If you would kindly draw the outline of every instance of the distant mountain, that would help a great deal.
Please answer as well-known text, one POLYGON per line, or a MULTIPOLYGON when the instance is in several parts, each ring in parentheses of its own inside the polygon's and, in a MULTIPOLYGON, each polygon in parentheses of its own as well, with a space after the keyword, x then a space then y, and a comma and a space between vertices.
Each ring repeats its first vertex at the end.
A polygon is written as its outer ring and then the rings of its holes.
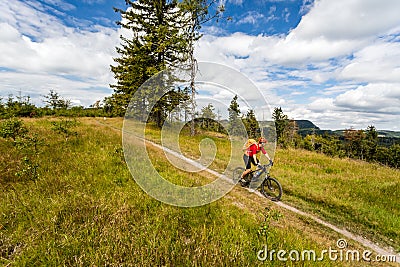
POLYGON ((320 130, 320 128, 315 125, 315 124, 308 120, 295 120, 296 123, 299 128, 299 130, 308 129, 313 129, 320 130))
POLYGON ((380 137, 393 138, 400 138, 400 132, 398 131, 381 130, 376 131, 378 132, 378 136, 380 137))
POLYGON ((330 130, 322 130, 317 126, 315 124, 308 120, 295 120, 296 123, 298 127, 298 134, 299 134, 304 137, 308 135, 315 134, 319 135, 328 134, 332 134, 334 133, 330 130))
MULTIPOLYGON (((313 134, 320 135, 328 134, 329 135, 335 135, 339 136, 340 139, 343 139, 345 130, 322 130, 317 126, 315 124, 308 120, 295 120, 296 123, 298 127, 298 133, 303 137, 313 134)), ((388 146, 392 145, 396 143, 400 143, 400 131, 381 130, 377 130, 379 139, 379 144, 383 145, 388 146)))
MULTIPOLYGON (((343 134, 345 130, 333 130, 335 131, 329 130, 322 130, 312 122, 308 120, 295 120, 296 123, 300 132, 308 131, 312 131, 312 130, 316 133, 321 132, 325 133, 326 132, 339 135, 339 136, 343 136, 343 134)), ((382 130, 377 130, 379 137, 394 138, 400 138, 400 131, 382 130)))
MULTIPOLYGON (((397 139, 395 138, 400 138, 400 131, 381 130, 380 130, 377 130, 378 136, 380 138, 392 138, 397 139)), ((342 136, 344 135, 345 130, 336 130, 332 132, 337 135, 342 136)))

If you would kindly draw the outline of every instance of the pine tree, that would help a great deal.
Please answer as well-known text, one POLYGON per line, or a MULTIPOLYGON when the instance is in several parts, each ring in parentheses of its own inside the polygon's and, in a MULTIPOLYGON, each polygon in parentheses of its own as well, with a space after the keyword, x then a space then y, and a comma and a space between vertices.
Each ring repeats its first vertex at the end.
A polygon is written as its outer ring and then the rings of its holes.
POLYGON ((278 107, 274 108, 274 111, 272 116, 275 122, 275 126, 276 130, 278 144, 284 145, 285 141, 285 135, 284 137, 286 127, 288 126, 289 122, 288 116, 284 114, 281 107, 277 108, 278 107))
POLYGON ((376 160, 376 156, 378 143, 378 132, 377 132, 375 127, 371 125, 366 129, 365 134, 365 139, 364 143, 366 147, 366 159, 370 161, 372 160, 376 160))
POLYGON ((237 101, 238 97, 239 96, 235 95, 232 100, 228 109, 229 115, 228 114, 229 118, 228 117, 229 123, 228 128, 228 132, 233 135, 238 135, 236 136, 243 134, 242 131, 242 122, 240 116, 241 112, 239 108, 239 105, 237 101))
POLYGON ((298 144, 299 140, 298 140, 300 136, 299 137, 298 131, 299 127, 295 120, 293 119, 289 119, 291 120, 288 120, 284 129, 284 131, 282 134, 283 139, 281 140, 284 140, 284 145, 287 146, 287 145, 291 146, 295 146, 298 144))
MULTIPOLYGON (((194 58, 194 44, 201 36, 199 32, 201 24, 213 17, 209 15, 209 6, 218 1, 212 0, 140 0, 136 1, 124 0, 129 7, 128 10, 114 9, 121 14, 122 20, 117 24, 131 32, 132 37, 121 37, 121 47, 117 47, 117 51, 121 56, 113 60, 118 64, 110 67, 118 84, 110 85, 114 90, 113 101, 107 100, 114 105, 108 106, 110 110, 117 110, 123 114, 131 99, 132 109, 137 113, 132 115, 144 119, 144 115, 150 112, 149 120, 156 122, 160 126, 165 119, 170 116, 171 105, 170 96, 161 97, 165 92, 166 86, 161 84, 146 91, 141 89, 139 94, 138 89, 155 74, 166 69, 174 69, 186 65, 191 72, 190 76, 191 112, 193 122, 195 106, 194 98, 196 91, 194 87, 194 79, 197 69, 197 64, 194 58), (159 99, 149 112, 147 103, 153 103, 155 99, 159 99)), ((183 96, 180 101, 186 101, 187 97, 183 96)), ((220 7, 215 14, 221 11, 220 7)))
POLYGON ((4 115, 6 108, 5 110, 5 106, 2 101, 2 99, 0 96, 0 118, 4 115))
POLYGON ((390 159, 389 164, 391 167, 398 168, 400 167, 399 165, 400 163, 400 146, 399 144, 395 144, 391 146, 389 150, 390 154, 390 159))
POLYGON ((66 109, 70 107, 71 105, 71 100, 65 99, 60 96, 56 91, 52 90, 50 90, 48 95, 43 96, 44 98, 43 102, 47 103, 46 107, 51 107, 53 110, 58 109, 66 109))
POLYGON ((344 132, 345 145, 345 149, 347 153, 348 157, 352 157, 357 158, 363 160, 365 156, 365 147, 364 143, 365 139, 365 134, 363 130, 356 130, 352 128, 348 129, 347 128, 344 132))
POLYGON ((209 104, 201 109, 201 114, 202 128, 209 130, 213 130, 214 127, 213 127, 215 120, 216 116, 217 116, 214 112, 215 108, 214 107, 210 102, 209 104))
POLYGON ((260 128, 258 122, 252 109, 250 109, 243 120, 246 128, 247 134, 249 137, 250 138, 256 139, 260 134, 260 128))
POLYGON ((137 1, 125 0, 129 8, 125 10, 115 8, 114 10, 121 14, 122 20, 116 24, 128 30, 132 34, 132 38, 121 36, 122 41, 121 46, 116 48, 121 57, 113 59, 118 65, 110 67, 118 84, 110 85, 114 90, 113 101, 108 101, 113 103, 116 107, 120 106, 120 114, 125 111, 132 97, 135 96, 132 102, 132 110, 137 111, 135 115, 139 117, 148 112, 150 113, 149 119, 156 122, 160 126, 168 113, 167 107, 168 103, 168 97, 161 98, 155 105, 150 112, 146 104, 159 97, 163 94, 162 89, 157 87, 151 88, 152 91, 141 90, 139 95, 135 95, 140 86, 147 81, 154 75, 167 68, 171 68, 184 61, 184 53, 187 46, 187 40, 180 23, 182 13, 178 6, 177 1, 157 0, 141 0, 137 1))

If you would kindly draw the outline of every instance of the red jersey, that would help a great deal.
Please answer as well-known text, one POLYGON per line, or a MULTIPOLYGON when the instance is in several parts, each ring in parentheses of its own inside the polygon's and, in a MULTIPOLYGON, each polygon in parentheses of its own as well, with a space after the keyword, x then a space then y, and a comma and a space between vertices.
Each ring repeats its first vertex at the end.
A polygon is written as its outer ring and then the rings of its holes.
POLYGON ((256 154, 260 151, 264 154, 268 153, 265 151, 264 147, 259 147, 258 144, 252 144, 252 145, 248 147, 246 151, 246 155, 250 156, 250 157, 256 154))

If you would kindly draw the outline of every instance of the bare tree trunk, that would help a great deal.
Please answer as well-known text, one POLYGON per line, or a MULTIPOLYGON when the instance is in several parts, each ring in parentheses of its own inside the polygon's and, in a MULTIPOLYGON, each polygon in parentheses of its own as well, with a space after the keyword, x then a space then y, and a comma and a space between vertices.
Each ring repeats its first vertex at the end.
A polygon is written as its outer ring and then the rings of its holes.
MULTIPOLYGON (((195 80, 197 69, 197 62, 195 58, 194 57, 194 49, 193 38, 191 38, 190 45, 190 63, 191 75, 190 80, 191 100, 191 127, 190 131, 192 136, 196 135, 195 134, 195 110, 196 106, 195 99, 196 90, 195 85, 195 80)), ((194 24, 195 22, 193 20, 192 33, 194 36, 194 24)))
POLYGON ((195 66, 195 64, 191 63, 193 64, 192 68, 191 81, 190 85, 191 91, 191 135, 194 136, 195 134, 195 110, 196 106, 195 101, 195 95, 196 91, 194 83, 195 75, 195 70, 194 72, 195 66))

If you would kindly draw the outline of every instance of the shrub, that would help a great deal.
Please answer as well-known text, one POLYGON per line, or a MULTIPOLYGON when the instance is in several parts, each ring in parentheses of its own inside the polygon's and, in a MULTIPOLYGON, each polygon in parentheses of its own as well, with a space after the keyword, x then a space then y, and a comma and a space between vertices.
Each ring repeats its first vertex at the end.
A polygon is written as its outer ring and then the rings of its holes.
POLYGON ((10 138, 14 140, 12 141, 16 141, 17 137, 23 137, 28 131, 24 126, 22 121, 18 119, 14 118, 11 118, 4 121, 0 124, 0 137, 7 139, 10 138))
POLYGON ((72 128, 76 127, 78 123, 77 122, 76 120, 62 119, 63 120, 51 122, 53 126, 52 129, 52 130, 63 135, 67 141, 69 137, 73 136, 77 136, 78 133, 77 132, 72 130, 72 128))

